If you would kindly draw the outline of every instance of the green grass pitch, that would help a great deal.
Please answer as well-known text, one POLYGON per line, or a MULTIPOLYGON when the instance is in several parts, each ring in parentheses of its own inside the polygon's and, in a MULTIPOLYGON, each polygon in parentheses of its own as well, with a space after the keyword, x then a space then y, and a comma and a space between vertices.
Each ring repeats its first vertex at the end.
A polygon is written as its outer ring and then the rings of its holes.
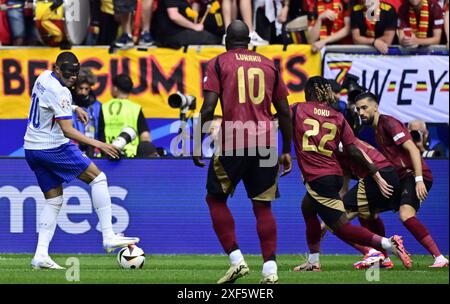
MULTIPOLYGON (((66 270, 32 270, 30 265, 32 254, 0 254, 0 283, 29 284, 51 283, 57 284, 63 283, 72 284, 100 283, 111 284, 119 283, 123 284, 156 283, 175 284, 208 284, 215 283, 226 271, 228 267, 228 258, 223 255, 147 255, 145 264, 143 269, 135 270, 124 270, 119 268, 116 261, 116 255, 52 255, 53 259, 63 267, 69 257, 78 258, 80 265, 80 281, 74 282, 66 280, 66 270)), ((424 284, 449 284, 449 273, 448 268, 440 269, 431 269, 427 267, 433 262, 431 256, 412 255, 414 265, 412 270, 405 269, 397 258, 392 258, 396 266, 391 270, 380 270, 379 281, 366 281, 366 272, 362 270, 354 270, 351 265, 361 256, 351 255, 321 255, 322 272, 294 273, 291 269, 305 258, 294 255, 278 255, 278 261, 280 284, 344 283, 361 284, 394 284, 398 283, 405 284, 415 283, 424 284)), ((260 256, 252 255, 246 255, 246 260, 250 268, 250 274, 235 283, 254 284, 259 282, 262 263, 260 256)))

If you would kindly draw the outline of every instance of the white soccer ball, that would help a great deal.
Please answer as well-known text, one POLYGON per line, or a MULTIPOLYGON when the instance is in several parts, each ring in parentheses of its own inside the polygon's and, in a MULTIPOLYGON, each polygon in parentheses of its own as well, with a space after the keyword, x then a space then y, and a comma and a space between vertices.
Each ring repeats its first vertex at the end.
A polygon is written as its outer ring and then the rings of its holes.
POLYGON ((143 268, 145 260, 145 255, 143 250, 135 245, 130 245, 130 246, 122 248, 118 253, 117 255, 117 259, 118 263, 122 268, 127 269, 138 269, 143 268))

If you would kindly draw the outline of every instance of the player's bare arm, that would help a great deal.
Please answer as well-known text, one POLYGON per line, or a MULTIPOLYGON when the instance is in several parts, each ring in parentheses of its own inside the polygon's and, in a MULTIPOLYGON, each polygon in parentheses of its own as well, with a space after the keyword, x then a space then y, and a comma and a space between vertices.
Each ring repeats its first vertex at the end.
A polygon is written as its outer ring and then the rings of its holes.
POLYGON ((282 154, 279 161, 281 167, 283 165, 283 170, 281 176, 288 174, 292 169, 291 145, 292 137, 293 132, 289 105, 287 100, 288 99, 284 98, 278 102, 274 102, 274 106, 277 112, 279 124, 281 130, 282 136, 283 141, 282 154))
POLYGON ((408 151, 410 155, 412 163, 414 170, 416 181, 416 190, 417 196, 421 201, 425 200, 428 194, 426 187, 423 181, 422 172, 422 165, 420 152, 415 145, 412 140, 407 140, 402 144, 402 148, 408 151))
MULTIPOLYGON (((217 93, 210 91, 204 91, 204 97, 205 95, 204 101, 202 107, 200 111, 200 115, 201 123, 200 130, 203 130, 204 125, 212 121, 214 115, 214 111, 217 105, 218 99, 219 97, 217 93)), ((201 136, 201 142, 194 146, 194 153, 193 160, 195 165, 199 167, 204 167, 205 163, 201 161, 202 158, 201 143, 203 140, 204 135, 202 131, 201 136)))
POLYGON ((349 145, 345 146, 346 149, 351 158, 356 162, 365 168, 374 179, 376 182, 381 192, 384 196, 388 198, 392 195, 393 191, 393 187, 386 182, 381 176, 378 171, 378 169, 373 163, 368 161, 361 150, 357 148, 353 143, 349 145))
POLYGON ((111 144, 104 143, 94 139, 85 136, 73 127, 72 119, 68 119, 66 120, 59 120, 58 122, 63 132, 65 137, 72 139, 85 144, 90 145, 101 150, 113 158, 120 158, 120 153, 119 149, 111 144))

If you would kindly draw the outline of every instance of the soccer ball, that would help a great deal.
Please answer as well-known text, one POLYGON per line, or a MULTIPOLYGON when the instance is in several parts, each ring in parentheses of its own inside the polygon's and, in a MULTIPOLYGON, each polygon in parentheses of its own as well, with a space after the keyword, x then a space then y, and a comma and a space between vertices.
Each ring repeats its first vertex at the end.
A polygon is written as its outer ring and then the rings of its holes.
POLYGON ((145 255, 143 250, 135 245, 131 245, 123 248, 118 252, 117 257, 117 261, 120 267, 124 268, 125 269, 138 269, 143 268, 145 260, 145 255))

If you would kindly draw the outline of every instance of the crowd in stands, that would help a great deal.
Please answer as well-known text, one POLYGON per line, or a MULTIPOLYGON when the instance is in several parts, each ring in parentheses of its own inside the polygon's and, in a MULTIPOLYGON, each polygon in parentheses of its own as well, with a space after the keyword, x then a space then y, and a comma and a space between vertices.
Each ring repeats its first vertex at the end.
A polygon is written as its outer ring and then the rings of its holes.
MULTIPOLYGON (((401 45, 405 47, 413 47, 442 44, 448 44, 448 0, 384 0, 377 6, 366 4, 365 0, 137 0, 80 0, 80 3, 90 3, 91 20, 83 45, 108 45, 126 49, 136 45, 141 47, 160 46, 178 48, 187 45, 210 45, 224 44, 225 29, 234 19, 241 18, 249 27, 251 44, 255 46, 269 44, 310 43, 314 53, 331 44, 352 44, 373 46, 381 53, 386 54, 390 45, 401 45)), ((113 79, 112 100, 99 102, 91 89, 96 85, 96 77, 89 69, 83 68, 80 72, 77 83, 72 92, 74 103, 84 108, 89 115, 89 123, 85 126, 74 117, 74 126, 87 136, 111 143, 124 126, 132 125, 138 135, 125 151, 125 157, 154 157, 165 153, 153 146, 149 130, 140 105, 128 99, 134 83, 127 75, 120 75, 113 79)), ((42 37, 37 28, 36 12, 40 19, 50 15, 36 9, 31 0, 0 0, 0 45, 42 45, 42 37)), ((428 131, 423 121, 410 122, 409 128, 424 157, 433 157, 445 155, 445 151, 428 138, 428 131)), ((46 9, 56 13, 62 6, 64 0, 48 0, 46 9)), ((341 85, 330 79, 337 100, 340 100, 341 85)), ((100 156, 99 152, 87 147, 79 146, 90 157, 100 156)), ((349 111, 347 103, 339 101, 339 110, 344 114, 349 111)), ((57 29, 48 22, 44 27, 50 32, 57 29)))
MULTIPOLYGON (((231 21, 240 18, 249 26, 252 45, 307 43, 311 44, 313 51, 318 51, 328 44, 353 44, 374 46, 380 53, 387 53, 389 45, 397 44, 407 47, 448 44, 448 0, 381 0, 377 6, 376 1, 356 0, 83 0, 78 0, 81 5, 90 5, 90 25, 87 29, 83 45, 110 45, 125 49, 135 46, 148 47, 152 45, 177 48, 187 45, 210 45, 223 44, 225 40, 225 29, 231 21)), ((58 25, 55 21, 63 5, 63 0, 47 0, 49 14, 33 6, 33 0, 0 0, 0 45, 39 45, 49 41, 42 38, 58 32, 58 25)))

